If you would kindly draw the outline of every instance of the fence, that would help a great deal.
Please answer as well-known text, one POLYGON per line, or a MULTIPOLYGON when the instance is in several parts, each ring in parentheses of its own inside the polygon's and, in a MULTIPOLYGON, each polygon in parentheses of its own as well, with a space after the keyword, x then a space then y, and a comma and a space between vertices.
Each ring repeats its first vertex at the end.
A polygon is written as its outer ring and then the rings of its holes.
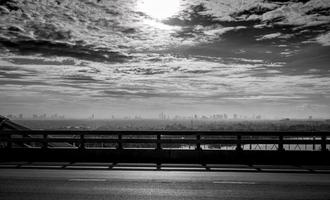
POLYGON ((113 148, 120 150, 127 148, 152 148, 159 151, 166 149, 189 149, 201 151, 208 150, 227 150, 246 151, 250 150, 283 151, 293 150, 318 151, 327 151, 330 143, 330 132, 237 132, 201 131, 32 131, 4 131, 0 132, 0 147, 9 149, 20 148, 41 148, 45 149, 52 148, 75 148, 79 149, 94 148, 100 149, 113 148))

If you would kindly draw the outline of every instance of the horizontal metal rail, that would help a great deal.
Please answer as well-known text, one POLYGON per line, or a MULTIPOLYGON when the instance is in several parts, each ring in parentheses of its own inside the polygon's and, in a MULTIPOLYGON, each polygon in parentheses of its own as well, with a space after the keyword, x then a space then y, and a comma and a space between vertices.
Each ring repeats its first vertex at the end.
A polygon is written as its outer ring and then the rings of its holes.
POLYGON ((229 131, 224 132, 218 131, 61 131, 41 131, 30 130, 26 131, 0 131, 0 143, 6 143, 5 148, 13 148, 13 144, 25 144, 38 143, 42 144, 42 148, 49 148, 51 143, 57 143, 78 144, 80 149, 85 149, 87 144, 112 143, 117 144, 117 149, 122 149, 124 144, 156 144, 156 150, 161 150, 163 144, 185 144, 194 145, 196 150, 202 150, 201 145, 208 145, 212 144, 219 145, 229 145, 234 146, 237 151, 245 150, 241 147, 244 145, 276 145, 278 151, 285 151, 284 146, 292 144, 299 145, 313 145, 313 149, 315 149, 315 145, 319 145, 321 151, 327 151, 327 146, 330 142, 327 138, 330 138, 330 132, 251 132, 229 131))
POLYGON ((67 130, 25 130, 23 131, 0 131, 0 135, 7 135, 5 134, 14 135, 14 134, 21 135, 27 134, 30 135, 40 135, 44 134, 51 135, 82 135, 80 134, 87 135, 139 135, 137 136, 144 135, 166 135, 171 136, 169 135, 176 136, 183 135, 187 136, 190 135, 197 136, 195 135, 206 136, 239 136, 237 135, 246 136, 330 136, 330 131, 319 132, 301 131, 161 131, 163 130, 157 131, 85 131, 73 130, 75 131, 67 130))

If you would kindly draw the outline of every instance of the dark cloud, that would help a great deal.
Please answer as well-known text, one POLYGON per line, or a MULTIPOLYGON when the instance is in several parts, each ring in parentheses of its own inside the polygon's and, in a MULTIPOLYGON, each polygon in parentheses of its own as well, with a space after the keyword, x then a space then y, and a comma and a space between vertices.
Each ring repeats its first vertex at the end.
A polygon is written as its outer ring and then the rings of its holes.
POLYGON ((31 76, 27 74, 26 74, 11 72, 6 72, 0 71, 0 77, 11 79, 21 79, 27 76, 31 76))
POLYGON ((38 73, 34 70, 30 69, 23 69, 17 66, 10 66, 0 65, 0 71, 19 71, 17 70, 24 71, 30 73, 38 73))
POLYGON ((4 77, 2 78, 13 79, 23 79, 28 77, 37 75, 39 73, 31 69, 22 69, 18 67, 10 66, 0 66, 0 76, 4 77))
POLYGON ((147 92, 138 91, 134 91, 134 89, 132 86, 131 90, 118 90, 108 91, 104 91, 100 94, 95 96, 102 97, 118 97, 137 98, 156 98, 167 97, 165 98, 177 97, 182 96, 182 95, 173 91, 174 92, 168 93, 163 93, 155 90, 154 92, 149 91, 147 92))
POLYGON ((22 85, 26 86, 37 85, 35 86, 46 85, 50 85, 48 84, 43 81, 38 81, 22 80, 1 80, 0 78, 0 85, 15 85, 22 86, 22 85))
POLYGON ((86 69, 81 69, 77 71, 80 73, 91 73, 96 74, 102 71, 98 70, 100 69, 94 68, 90 68, 86 69))
POLYGON ((89 47, 91 46, 86 46, 75 44, 64 43, 47 41, 48 40, 40 40, 36 41, 32 40, 28 41, 18 41, 0 40, 0 44, 12 51, 19 54, 28 55, 40 54, 47 57, 50 56, 60 56, 77 58, 83 60, 88 60, 100 62, 124 62, 130 59, 130 56, 124 55, 118 52, 114 52, 108 51, 104 49, 96 49, 89 47))
POLYGON ((241 17, 247 18, 252 15, 261 15, 273 10, 277 8, 279 6, 269 7, 265 7, 261 5, 257 5, 257 6, 250 8, 246 10, 242 10, 237 12, 231 13, 233 14, 229 15, 235 19, 241 19, 241 17))
MULTIPOLYGON (((163 74, 169 71, 167 70, 169 69, 164 69, 152 67, 148 68, 149 67, 135 67, 133 68, 119 68, 115 70, 114 69, 114 73, 122 73, 129 74, 146 75, 150 75, 163 74)), ((165 65, 164 67, 166 67, 165 65)))
POLYGON ((6 8, 10 11, 16 11, 20 9, 20 8, 17 4, 16 0, 0 0, 0 6, 4 6, 6 8))
POLYGON ((61 40, 66 41, 71 39, 72 38, 72 34, 70 30, 64 30, 60 28, 54 24, 50 23, 32 23, 30 28, 33 30, 34 30, 34 34, 37 40, 61 40))
POLYGON ((67 80, 71 82, 80 83, 97 83, 98 81, 91 76, 85 75, 76 74, 74 75, 67 75, 62 78, 65 80, 67 80))
POLYGON ((200 74, 211 73, 214 71, 212 70, 184 70, 185 73, 200 74))
POLYGON ((308 15, 315 15, 315 14, 319 15, 330 16, 330 9, 329 7, 327 8, 317 8, 310 10, 307 12, 305 13, 308 15))
POLYGON ((41 59, 33 58, 9 58, 3 60, 7 60, 10 62, 14 64, 21 65, 76 65, 76 62, 72 59, 65 59, 60 61, 54 60, 41 59))
POLYGON ((265 2, 274 3, 301 3, 299 2, 303 3, 306 3, 312 0, 265 0, 265 2))

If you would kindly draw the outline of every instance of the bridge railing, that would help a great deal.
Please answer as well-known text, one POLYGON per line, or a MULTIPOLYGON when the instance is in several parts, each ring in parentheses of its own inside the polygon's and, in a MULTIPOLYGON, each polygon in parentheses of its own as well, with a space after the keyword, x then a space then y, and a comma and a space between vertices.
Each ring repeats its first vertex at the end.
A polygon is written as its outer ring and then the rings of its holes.
POLYGON ((274 150, 278 151, 293 150, 320 151, 328 151, 329 144, 330 132, 251 132, 229 131, 65 131, 38 131, 31 130, 27 131, 0 131, 0 148, 41 148, 45 149, 50 148, 75 148, 79 149, 94 148, 100 148, 111 147, 119 150, 131 147, 127 144, 133 145, 136 148, 148 147, 157 150, 171 149, 172 148, 183 149, 187 147, 194 150, 234 150, 238 151, 251 150, 274 150), (113 144, 106 146, 104 144, 113 144))

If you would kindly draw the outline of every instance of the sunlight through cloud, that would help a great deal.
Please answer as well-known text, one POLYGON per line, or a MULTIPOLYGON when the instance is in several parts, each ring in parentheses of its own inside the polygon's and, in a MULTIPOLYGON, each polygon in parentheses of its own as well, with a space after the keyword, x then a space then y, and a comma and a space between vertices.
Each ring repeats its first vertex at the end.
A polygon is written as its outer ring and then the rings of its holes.
POLYGON ((180 1, 182 0, 163 0, 159 1, 155 0, 139 0, 137 4, 137 10, 138 10, 148 15, 153 18, 160 20, 162 20, 170 17, 178 13, 180 9, 180 1))

